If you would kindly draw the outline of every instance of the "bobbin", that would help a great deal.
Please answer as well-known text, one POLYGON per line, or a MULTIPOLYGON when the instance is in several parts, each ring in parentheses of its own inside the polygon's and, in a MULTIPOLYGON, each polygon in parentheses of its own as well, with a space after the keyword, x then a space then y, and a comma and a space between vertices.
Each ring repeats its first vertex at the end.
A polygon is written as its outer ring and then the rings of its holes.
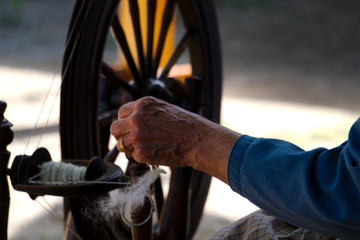
POLYGON ((129 180, 125 177, 120 167, 112 163, 108 162, 105 163, 101 158, 95 157, 90 160, 68 160, 64 162, 87 167, 84 181, 75 182, 70 184, 68 183, 52 185, 48 183, 44 183, 40 181, 40 166, 45 163, 51 161, 51 156, 47 149, 43 148, 38 148, 32 156, 22 155, 16 156, 10 170, 6 171, 10 177, 13 188, 17 190, 27 192, 33 200, 38 196, 47 195, 73 197, 77 197, 87 195, 97 195, 102 194, 125 185, 130 184, 129 180))

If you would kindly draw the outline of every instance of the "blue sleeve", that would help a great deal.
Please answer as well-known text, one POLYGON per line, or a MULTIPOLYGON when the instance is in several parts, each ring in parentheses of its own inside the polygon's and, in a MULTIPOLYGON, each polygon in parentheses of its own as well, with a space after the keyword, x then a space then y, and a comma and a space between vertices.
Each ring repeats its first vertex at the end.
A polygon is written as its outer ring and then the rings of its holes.
POLYGON ((234 146, 229 159, 228 174, 229 183, 232 189, 245 197, 261 208, 278 217, 294 225, 314 231, 336 237, 342 237, 348 239, 359 239, 360 233, 360 121, 359 118, 350 129, 348 141, 337 147, 329 150, 322 148, 306 151, 286 141, 271 139, 254 138, 246 135, 239 138, 234 146))

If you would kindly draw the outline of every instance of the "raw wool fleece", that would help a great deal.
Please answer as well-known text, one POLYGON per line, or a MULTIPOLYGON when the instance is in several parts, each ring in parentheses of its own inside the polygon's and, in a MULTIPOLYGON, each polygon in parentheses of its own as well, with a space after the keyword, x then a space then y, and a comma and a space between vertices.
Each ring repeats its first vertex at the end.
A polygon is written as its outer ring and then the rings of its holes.
POLYGON ((84 216, 85 216, 98 224, 102 222, 110 223, 114 220, 120 218, 122 213, 128 219, 131 208, 135 208, 142 207, 144 203, 144 200, 151 184, 152 184, 161 173, 167 173, 162 169, 155 169, 136 179, 134 184, 130 186, 123 189, 118 189, 110 192, 108 196, 100 198, 97 200, 89 207, 83 211, 84 216))

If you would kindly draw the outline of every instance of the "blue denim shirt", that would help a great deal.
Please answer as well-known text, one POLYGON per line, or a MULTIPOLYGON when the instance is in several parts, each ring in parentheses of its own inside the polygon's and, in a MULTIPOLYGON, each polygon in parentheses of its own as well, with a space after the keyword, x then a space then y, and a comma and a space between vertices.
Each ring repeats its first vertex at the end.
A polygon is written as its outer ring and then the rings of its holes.
POLYGON ((337 147, 332 149, 319 148, 309 151, 305 151, 289 142, 273 139, 256 138, 245 135, 239 138, 233 148, 229 159, 228 172, 228 180, 232 189, 263 209, 277 217, 294 225, 331 236, 349 239, 360 239, 360 118, 353 125, 349 132, 348 141, 337 147))

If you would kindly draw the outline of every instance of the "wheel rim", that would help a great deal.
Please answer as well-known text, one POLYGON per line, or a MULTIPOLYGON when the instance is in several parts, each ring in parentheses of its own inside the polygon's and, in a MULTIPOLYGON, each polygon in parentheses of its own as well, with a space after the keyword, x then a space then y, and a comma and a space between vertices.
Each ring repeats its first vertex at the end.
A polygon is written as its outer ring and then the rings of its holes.
MULTIPOLYGON (((130 99, 136 99, 142 96, 151 95, 171 101, 212 120, 218 123, 221 88, 221 71, 213 72, 210 68, 219 63, 221 59, 213 60, 208 64, 209 52, 220 58, 220 56, 203 38, 209 35, 208 30, 198 18, 201 4, 194 4, 190 1, 172 1, 167 1, 163 15, 164 23, 161 28, 154 53, 147 50, 154 42, 156 36, 152 35, 154 12, 154 1, 149 1, 148 10, 148 19, 146 49, 142 48, 142 41, 141 29, 138 22, 139 8, 135 1, 130 1, 131 16, 134 26, 138 61, 137 62, 128 45, 123 28, 116 15, 117 1, 105 1, 100 4, 95 1, 84 2, 80 0, 77 5, 81 5, 82 18, 74 23, 74 16, 72 29, 77 28, 80 33, 78 45, 75 37, 69 37, 69 42, 73 39, 72 47, 65 53, 63 73, 63 84, 61 100, 61 137, 63 158, 89 158, 95 155, 100 155, 111 161, 115 161, 116 151, 110 148, 110 154, 104 155, 109 152, 108 143, 109 136, 108 131, 111 121, 116 117, 116 110, 122 103, 113 104, 109 101, 108 94, 102 94, 101 89, 106 85, 111 87, 115 86, 126 92, 130 99), (154 80, 166 83, 169 72, 185 51, 189 51, 189 59, 193 76, 187 87, 192 91, 191 100, 185 100, 175 96, 172 90, 167 87, 159 89, 154 80), (170 20, 176 7, 182 12, 186 12, 187 16, 182 16, 184 30, 182 36, 176 45, 175 49, 166 65, 159 71, 160 58, 166 34, 170 20), (110 25, 115 39, 125 56, 128 68, 135 83, 131 85, 125 77, 128 73, 123 75, 107 63, 102 60, 106 36, 110 25), (97 27, 105 28, 105 31, 98 33, 94 38, 92 42, 84 40, 93 34, 92 30, 83 30, 79 27, 87 24, 91 25, 93 29, 97 27), (99 16, 91 10, 99 9, 107 14, 99 16), (102 101, 107 105, 98 112, 98 108, 102 105, 102 101), (214 83, 214 78, 218 78, 218 82, 214 83), (87 90, 81 90, 85 85, 87 90), (99 20, 93 21, 94 16, 99 20), (88 49, 93 49, 89 54, 88 49)), ((189 175, 196 179, 196 184, 189 181, 187 188, 197 187, 197 191, 202 190, 206 196, 211 178, 199 172, 194 173, 191 169, 189 175)), ((201 196, 200 200, 193 197, 189 204, 194 208, 201 208, 199 213, 195 214, 188 236, 193 234, 200 218, 205 198, 201 196)), ((72 210, 77 225, 84 224, 80 213, 76 213, 78 209, 83 207, 84 200, 69 199, 69 205, 72 210)), ((186 170, 178 169, 172 172, 172 184, 177 185, 186 170)), ((165 208, 170 206, 164 206, 165 216, 170 215, 165 208)), ((175 80, 175 85, 184 85, 179 81, 175 80)), ((80 232, 86 227, 78 227, 80 232)), ((168 198, 171 199, 171 186, 168 198)), ((166 221, 171 223, 171 219, 166 221)), ((213 36, 216 40, 217 36, 213 36)))

